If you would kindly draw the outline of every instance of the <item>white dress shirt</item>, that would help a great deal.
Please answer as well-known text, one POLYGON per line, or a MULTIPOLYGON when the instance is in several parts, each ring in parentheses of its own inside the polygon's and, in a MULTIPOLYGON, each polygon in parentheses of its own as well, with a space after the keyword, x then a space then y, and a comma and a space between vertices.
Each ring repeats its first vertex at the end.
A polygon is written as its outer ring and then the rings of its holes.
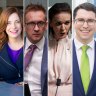
MULTIPOLYGON (((94 58, 95 54, 94 56, 95 50, 94 52, 95 48, 95 43, 94 39, 88 44, 87 44, 89 47, 87 51, 87 54, 89 58, 90 70, 90 77, 91 79, 94 67, 94 58)), ((80 42, 75 38, 74 41, 76 48, 76 53, 79 66, 79 71, 80 69, 80 65, 81 63, 80 64, 81 59, 82 51, 81 47, 85 44, 83 44, 80 42)))
MULTIPOLYGON (((36 45, 37 47, 34 52, 32 58, 31 62, 30 63, 28 69, 27 67, 27 71, 24 72, 24 81, 27 82, 28 82, 31 94, 31 96, 41 96, 41 66, 42 60, 43 50, 45 38, 43 37, 36 45)), ((24 57, 27 51, 28 51, 28 47, 32 44, 28 39, 27 37, 26 40, 26 42, 24 54, 24 57)))

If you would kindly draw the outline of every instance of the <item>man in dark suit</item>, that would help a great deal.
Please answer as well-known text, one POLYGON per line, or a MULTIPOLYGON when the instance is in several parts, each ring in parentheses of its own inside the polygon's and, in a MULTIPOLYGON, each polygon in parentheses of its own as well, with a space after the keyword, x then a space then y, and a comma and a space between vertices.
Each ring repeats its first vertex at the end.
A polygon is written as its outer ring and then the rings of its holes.
POLYGON ((96 96, 96 58, 95 60, 96 52, 96 44, 94 38, 93 38, 94 36, 96 24, 96 8, 93 4, 89 3, 85 3, 81 4, 75 8, 73 15, 74 23, 73 21, 75 32, 76 30, 76 36, 74 37, 73 46, 73 96, 96 96))
POLYGON ((27 82, 27 85, 25 84, 25 96, 47 96, 47 40, 44 36, 44 33, 47 28, 47 23, 46 12, 43 6, 36 4, 31 4, 26 7, 24 16, 25 24, 26 39, 25 43, 24 60, 25 67, 24 78, 25 83, 27 82), (31 53, 30 48, 28 48, 32 45, 37 47, 34 49, 34 53, 32 52, 31 58, 28 62, 28 58, 30 58, 30 56, 28 57, 27 55, 30 50, 30 55, 31 53), (29 93, 30 91, 30 95, 29 93))

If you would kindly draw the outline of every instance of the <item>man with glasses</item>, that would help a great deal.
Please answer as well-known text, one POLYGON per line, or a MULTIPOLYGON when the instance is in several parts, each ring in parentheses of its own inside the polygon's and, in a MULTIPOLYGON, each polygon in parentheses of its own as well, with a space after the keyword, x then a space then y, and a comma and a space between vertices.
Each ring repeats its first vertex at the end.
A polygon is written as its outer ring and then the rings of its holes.
POLYGON ((73 96, 96 96, 96 62, 95 58, 96 52, 96 43, 93 37, 94 37, 94 34, 96 30, 95 31, 96 27, 96 6, 92 5, 94 4, 88 3, 83 3, 76 7, 74 11, 73 16, 74 21, 73 22, 76 33, 76 36, 74 37, 73 44, 73 96))
POLYGON ((43 6, 36 4, 31 4, 27 6, 25 10, 24 18, 25 22, 24 21, 25 25, 26 39, 25 43, 24 60, 24 72, 25 70, 24 74, 25 88, 25 96, 30 96, 30 94, 28 94, 28 87, 30 90, 31 96, 47 96, 47 41, 45 37, 44 38, 44 33, 47 28, 47 23, 46 12, 44 8, 43 7, 43 6), (28 86, 29 84, 29 88, 28 86))

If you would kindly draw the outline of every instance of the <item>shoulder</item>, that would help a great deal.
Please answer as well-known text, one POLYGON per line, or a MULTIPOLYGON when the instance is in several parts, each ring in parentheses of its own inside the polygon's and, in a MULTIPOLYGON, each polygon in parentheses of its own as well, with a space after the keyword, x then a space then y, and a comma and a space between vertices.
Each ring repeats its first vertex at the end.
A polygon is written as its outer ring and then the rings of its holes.
POLYGON ((2 52, 4 54, 7 50, 7 43, 5 44, 4 45, 0 51, 0 56, 2 52))

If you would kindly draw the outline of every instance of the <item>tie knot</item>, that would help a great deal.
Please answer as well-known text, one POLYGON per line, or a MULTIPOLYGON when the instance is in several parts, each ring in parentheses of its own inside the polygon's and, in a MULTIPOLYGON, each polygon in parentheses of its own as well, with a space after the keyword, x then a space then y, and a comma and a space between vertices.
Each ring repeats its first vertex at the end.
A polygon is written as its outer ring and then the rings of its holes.
POLYGON ((88 45, 84 45, 81 47, 83 52, 86 52, 89 47, 88 45))
POLYGON ((29 49, 33 50, 37 48, 37 46, 32 44, 33 45, 30 45, 28 49, 29 49))

